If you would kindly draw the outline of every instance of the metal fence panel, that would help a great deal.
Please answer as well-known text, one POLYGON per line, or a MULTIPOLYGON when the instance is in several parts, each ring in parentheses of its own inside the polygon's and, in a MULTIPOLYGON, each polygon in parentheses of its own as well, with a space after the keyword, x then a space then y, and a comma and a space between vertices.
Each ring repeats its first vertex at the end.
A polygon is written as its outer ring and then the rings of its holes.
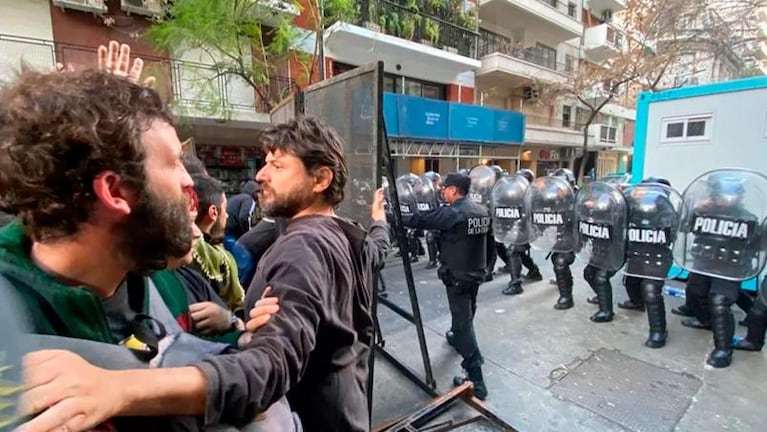
POLYGON ((356 221, 367 226, 370 221, 370 208, 374 191, 382 178, 379 151, 381 147, 380 124, 380 111, 379 70, 377 62, 369 65, 360 67, 309 87, 305 90, 303 103, 305 115, 318 118, 335 129, 344 142, 349 174, 345 190, 345 198, 337 210, 339 215, 356 221))

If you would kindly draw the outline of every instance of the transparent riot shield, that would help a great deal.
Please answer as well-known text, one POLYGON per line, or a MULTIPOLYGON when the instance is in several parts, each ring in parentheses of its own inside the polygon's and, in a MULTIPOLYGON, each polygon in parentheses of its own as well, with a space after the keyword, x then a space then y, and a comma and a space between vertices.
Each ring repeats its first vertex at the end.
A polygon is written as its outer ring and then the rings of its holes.
POLYGON ((24 314, 24 308, 20 307, 20 302, 15 294, 15 290, 6 279, 0 277, 0 316, 5 317, 0 339, 0 430, 13 430, 12 426, 22 419, 17 417, 16 406, 22 383, 22 359, 27 350, 29 343, 28 339, 23 333, 27 331, 30 323, 29 319, 24 314))
POLYGON ((471 169, 469 175, 471 182, 468 198, 477 203, 490 208, 491 204, 491 197, 492 189, 497 179, 495 170, 491 167, 484 165, 478 165, 471 169))
POLYGON ((415 215, 417 211, 417 205, 414 192, 410 182, 406 176, 401 176, 396 181, 396 190, 400 208, 401 215, 406 218, 415 215))
POLYGON ((437 192, 434 187, 432 180, 424 176, 422 176, 414 189, 415 196, 418 211, 427 212, 436 209, 438 206, 437 192))
POLYGON ((547 176, 538 178, 528 188, 525 197, 525 205, 528 210, 529 230, 529 240, 532 247, 549 252, 569 252, 573 250, 575 243, 575 236, 574 225, 575 219, 574 212, 575 194, 568 182, 558 177, 547 176))
POLYGON ((493 224, 494 234, 496 241, 503 244, 507 247, 514 245, 523 245, 529 242, 528 216, 525 204, 525 193, 530 184, 523 176, 503 176, 495 185, 492 190, 493 224))
POLYGON ((616 271, 623 267, 625 260, 625 246, 627 215, 626 202, 621 192, 614 186, 604 182, 596 181, 588 184, 581 189, 576 196, 575 203, 576 235, 574 250, 578 259, 585 263, 606 271, 616 271))
POLYGON ((757 276, 764 267, 767 254, 764 247, 764 234, 761 224, 767 216, 767 176, 754 171, 733 168, 715 170, 703 174, 694 180, 683 193, 683 206, 676 240, 673 247, 674 260, 681 267, 691 272, 732 281, 743 281, 757 276))
POLYGON ((654 183, 641 183, 629 187, 624 192, 628 213, 626 253, 626 263, 623 269, 624 275, 657 280, 663 280, 677 276, 669 274, 673 261, 672 246, 676 237, 681 211, 684 204, 681 195, 674 189, 662 184, 654 183))

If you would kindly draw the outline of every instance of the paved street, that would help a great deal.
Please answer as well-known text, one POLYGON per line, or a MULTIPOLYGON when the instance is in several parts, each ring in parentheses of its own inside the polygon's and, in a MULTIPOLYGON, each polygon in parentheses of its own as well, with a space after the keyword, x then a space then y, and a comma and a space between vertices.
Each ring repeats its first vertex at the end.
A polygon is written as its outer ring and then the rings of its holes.
MULTIPOLYGON (((541 253, 533 253, 544 274, 544 281, 526 285, 523 295, 511 297, 500 294, 508 281, 508 275, 500 275, 480 288, 478 313, 475 324, 481 350, 485 358, 484 375, 490 394, 485 404, 495 413, 520 431, 741 431, 762 430, 767 418, 762 402, 767 399, 763 378, 767 364, 765 353, 736 352, 731 367, 717 371, 704 363, 713 345, 710 333, 680 326, 680 317, 670 314, 670 308, 680 303, 682 299, 666 297, 669 328, 668 345, 659 351, 646 348, 647 322, 645 313, 616 308, 615 321, 603 324, 592 324, 588 318, 597 309, 585 300, 594 293, 582 279, 582 264, 574 265, 576 307, 566 311, 557 311, 552 307, 557 298, 556 287, 548 283, 553 271, 541 253)), ((460 372, 460 357, 443 340, 450 321, 444 288, 436 277, 436 270, 424 270, 426 262, 423 258, 413 266, 432 366, 441 393, 449 390, 452 375, 460 372)), ((374 389, 374 424, 410 413, 430 399, 379 356, 374 389)), ((386 342, 386 349, 419 373, 423 372, 415 330, 411 324, 384 307, 379 307, 379 317, 386 342)), ((401 259, 392 257, 384 272, 390 299, 410 311, 401 259)), ((626 295, 619 276, 613 280, 615 302, 624 300, 626 295)), ((477 414, 460 406, 449 413, 456 419, 477 414)), ((459 429, 477 431, 494 430, 480 424, 459 429)), ((743 318, 742 312, 734 306, 737 320, 743 318)), ((736 332, 742 335, 746 329, 740 326, 736 332)))

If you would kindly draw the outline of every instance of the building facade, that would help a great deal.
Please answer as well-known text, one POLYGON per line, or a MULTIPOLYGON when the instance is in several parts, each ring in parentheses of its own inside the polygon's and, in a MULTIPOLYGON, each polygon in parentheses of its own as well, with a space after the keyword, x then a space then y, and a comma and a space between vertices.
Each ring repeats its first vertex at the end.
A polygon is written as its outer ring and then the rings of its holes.
MULTIPOLYGON (((316 59, 311 81, 326 79, 354 67, 383 60, 385 71, 385 122, 398 172, 452 171, 485 163, 499 165, 511 172, 526 166, 543 175, 561 166, 574 168, 581 155, 585 109, 575 101, 563 99, 545 105, 536 100, 537 86, 571 79, 580 60, 601 61, 619 46, 620 37, 610 25, 610 17, 623 6, 623 0, 572 0, 357 0, 359 15, 349 22, 335 22, 322 35, 322 59, 316 59)), ((256 92, 238 76, 221 75, 211 52, 190 49, 174 53, 156 49, 143 34, 159 12, 141 0, 0 0, 0 79, 12 76, 20 58, 33 67, 49 68, 56 62, 93 67, 97 46, 115 40, 131 44, 135 54, 145 59, 147 73, 157 77, 160 94, 175 105, 182 136, 190 138, 191 146, 216 176, 229 183, 233 191, 240 180, 252 177, 261 162, 254 148, 258 133, 270 122, 269 105, 262 95, 287 94, 303 85, 300 65, 289 59, 276 67, 282 73, 256 92), (194 83, 207 79, 217 96, 216 107, 205 106, 206 97, 194 83)), ((633 111, 616 103, 607 105, 587 131, 590 149, 596 152, 592 163, 599 174, 623 170, 631 143, 633 111)), ((300 0, 301 7, 278 1, 262 15, 264 22, 286 17, 308 34, 296 49, 312 53, 317 37, 311 29, 309 0, 300 0)))

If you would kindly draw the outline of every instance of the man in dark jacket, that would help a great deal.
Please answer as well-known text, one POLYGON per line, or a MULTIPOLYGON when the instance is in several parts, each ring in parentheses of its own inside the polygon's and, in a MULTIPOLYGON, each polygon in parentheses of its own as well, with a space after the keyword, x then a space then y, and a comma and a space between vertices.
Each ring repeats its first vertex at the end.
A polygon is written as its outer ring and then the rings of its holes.
POLYGON ((259 184, 252 180, 247 180, 240 189, 240 193, 230 198, 227 202, 227 212, 229 216, 226 223, 224 244, 227 250, 231 251, 234 244, 240 237, 251 229, 259 221, 254 218, 257 207, 256 195, 259 189, 259 184))

